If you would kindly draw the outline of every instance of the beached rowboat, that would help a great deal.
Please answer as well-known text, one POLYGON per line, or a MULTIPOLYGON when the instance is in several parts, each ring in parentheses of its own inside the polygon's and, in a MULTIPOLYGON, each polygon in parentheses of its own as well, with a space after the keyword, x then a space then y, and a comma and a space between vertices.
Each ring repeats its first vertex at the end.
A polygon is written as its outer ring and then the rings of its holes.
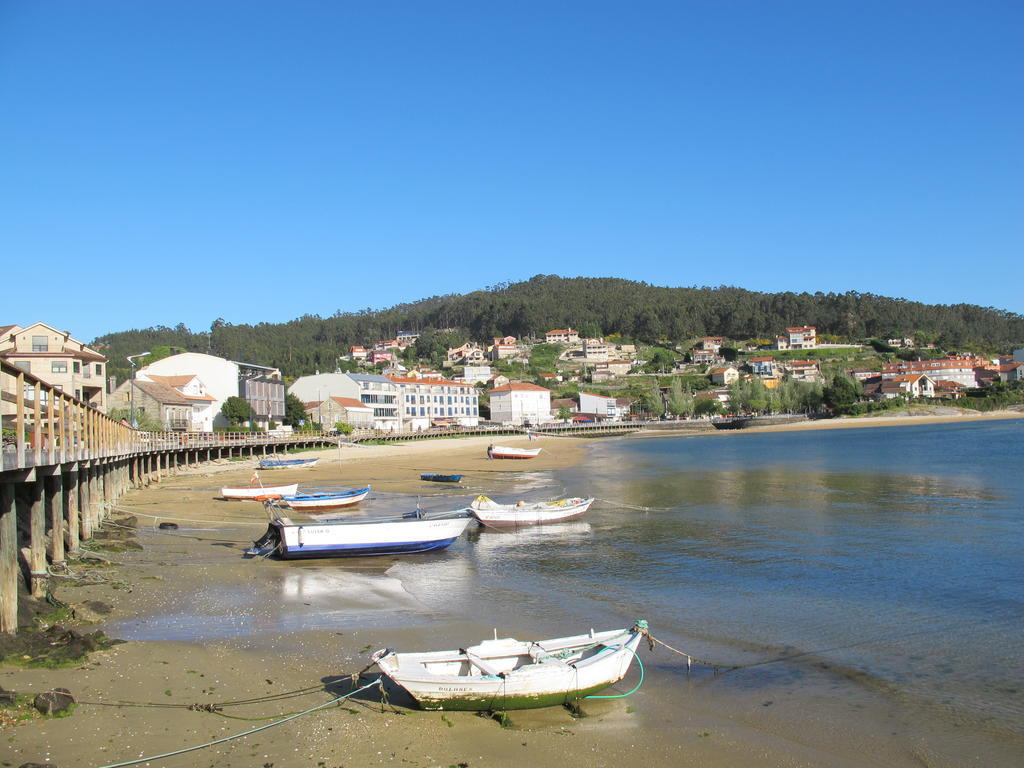
POLYGON ((221 496, 226 499, 241 500, 261 500, 280 497, 297 493, 298 484, 296 484, 273 486, 267 486, 225 487, 221 488, 221 496))
POLYGON ((393 649, 378 650, 372 657, 385 675, 408 692, 423 709, 438 710, 498 711, 544 707, 570 703, 594 694, 622 679, 626 674, 640 641, 647 633, 647 622, 640 620, 630 629, 612 630, 534 642, 506 638, 487 640, 465 649, 401 654, 393 649))
POLYGON ((281 496, 281 503, 292 509, 301 510, 323 510, 334 509, 356 504, 364 499, 372 489, 368 487, 330 492, 316 492, 281 496))
POLYGON ((437 514, 426 514, 419 510, 398 517, 376 518, 342 518, 320 521, 310 524, 298 524, 286 517, 271 519, 267 532, 245 552, 250 555, 265 555, 275 553, 286 559, 363 556, 416 553, 443 549, 451 545, 465 530, 472 518, 468 510, 461 510, 437 514))
POLYGON ((541 448, 529 449, 501 446, 494 446, 489 449, 488 454, 490 458, 499 459, 528 459, 536 457, 542 449, 541 448))
POLYGON ((286 469, 312 467, 316 465, 319 459, 317 458, 308 458, 304 459, 265 459, 259 461, 259 469, 286 469))
POLYGON ((581 517, 593 502, 594 498, 567 498, 554 501, 546 501, 530 503, 520 501, 516 504, 500 504, 481 494, 470 505, 474 515, 483 525, 496 528, 562 522, 581 517))
POLYGON ((462 474, 449 474, 427 473, 421 473, 421 480, 435 482, 451 482, 456 483, 462 479, 462 474))

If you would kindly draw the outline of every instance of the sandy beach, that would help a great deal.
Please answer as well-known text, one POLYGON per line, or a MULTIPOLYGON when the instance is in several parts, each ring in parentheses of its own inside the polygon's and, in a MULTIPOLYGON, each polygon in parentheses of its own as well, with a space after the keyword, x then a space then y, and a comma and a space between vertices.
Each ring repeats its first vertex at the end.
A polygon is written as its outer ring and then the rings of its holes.
MULTIPOLYGON (((798 738, 799 728, 764 729, 741 715, 707 708, 697 696, 683 710, 661 711, 656 696, 590 702, 580 720, 560 708, 512 713, 511 727, 471 713, 421 712, 397 696, 385 704, 375 686, 347 700, 335 701, 353 689, 349 676, 365 668, 370 652, 384 646, 421 650, 463 646, 490 636, 493 628, 467 618, 452 622, 422 609, 391 572, 394 558, 293 562, 243 558, 242 550, 265 529, 266 515, 259 503, 218 501, 220 486, 248 484, 255 460, 208 464, 126 495, 110 522, 137 525, 138 549, 99 552, 110 565, 69 564, 75 580, 54 580, 54 596, 75 609, 79 631, 102 630, 127 642, 93 655, 75 668, 50 670, 0 666, 0 688, 31 695, 57 687, 69 689, 79 702, 71 717, 6 723, 0 735, 0 765, 113 766, 205 744, 213 746, 137 764, 176 766, 560 766, 609 766, 630 763, 671 766, 838 766, 882 765, 861 753, 861 745, 834 743, 822 751, 819 739, 798 738), (265 730, 259 728, 317 707, 322 708, 265 730), (177 530, 161 530, 158 523, 175 523, 177 530)), ((417 502, 433 508, 463 506, 477 491, 499 496, 530 473, 574 466, 593 443, 571 438, 501 438, 499 443, 544 448, 538 458, 528 461, 489 461, 485 454, 489 439, 477 437, 322 450, 317 468, 264 472, 264 482, 302 482, 304 486, 374 486, 377 508, 405 509, 417 502), (463 473, 461 490, 420 481, 419 472, 463 473)), ((803 423, 763 429, 823 429, 1020 418, 1021 412, 994 414, 942 414, 803 423)), ((509 627, 519 638, 536 639, 509 608, 509 627)), ((651 675, 676 662, 661 652, 651 662, 651 675)), ((931 764, 924 753, 886 764, 931 764)), ((359 684, 375 680, 375 668, 359 684)), ((795 710, 790 727, 804 716, 795 710)))

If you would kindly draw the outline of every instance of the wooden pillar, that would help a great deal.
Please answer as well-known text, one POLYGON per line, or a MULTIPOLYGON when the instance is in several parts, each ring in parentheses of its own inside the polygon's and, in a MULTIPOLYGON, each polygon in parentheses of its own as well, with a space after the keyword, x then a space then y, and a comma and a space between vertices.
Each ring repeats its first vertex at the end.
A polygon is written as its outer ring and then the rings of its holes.
POLYGON ((83 506, 82 515, 82 539, 87 540, 91 539, 96 526, 96 506, 99 501, 98 490, 96 478, 97 471, 95 467, 90 467, 85 470, 83 481, 87 487, 87 504, 83 506))
POLYGON ((87 467, 81 467, 79 474, 79 537, 81 542, 91 538, 91 529, 89 526, 89 508, 90 504, 89 493, 89 471, 87 467))
POLYGON ((7 634, 15 634, 17 630, 17 602, 19 573, 17 547, 17 514, 15 500, 15 485, 8 483, 0 483, 0 632, 7 634))
POLYGON ((65 563, 65 521, 63 479, 61 473, 57 474, 47 480, 47 496, 50 532, 49 547, 49 561, 55 565, 65 563))
POLYGON ((30 504, 28 562, 30 573, 30 592, 33 597, 43 597, 45 593, 45 581, 48 575, 47 570, 45 538, 44 479, 40 479, 28 485, 31 499, 30 504))
POLYGON ((65 546, 67 551, 74 552, 78 550, 80 545, 79 534, 79 495, 80 491, 78 471, 68 472, 64 486, 66 524, 65 529, 65 546))

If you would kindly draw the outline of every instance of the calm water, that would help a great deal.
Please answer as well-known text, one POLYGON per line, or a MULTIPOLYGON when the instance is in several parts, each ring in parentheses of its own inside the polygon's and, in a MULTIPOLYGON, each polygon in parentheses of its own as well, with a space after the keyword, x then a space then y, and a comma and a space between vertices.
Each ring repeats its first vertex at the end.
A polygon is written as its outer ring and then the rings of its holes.
POLYGON ((620 440, 595 443, 585 464, 570 471, 508 480, 507 491, 542 497, 564 492, 600 498, 583 522, 510 534, 482 532, 459 544, 442 563, 400 563, 394 570, 416 596, 440 609, 476 613, 500 626, 514 612, 516 626, 536 626, 556 632, 578 621, 598 626, 647 617, 655 636, 698 656, 729 664, 791 658, 748 671, 741 679, 756 687, 767 677, 801 676, 801 665, 841 671, 845 683, 884 694, 925 719, 944 718, 983 740, 1002 735, 1015 742, 1024 732, 1024 421, 973 424, 620 440))
MULTIPOLYGON (((754 666, 717 676, 702 667, 688 674, 684 660, 662 649, 645 659, 649 674, 635 709, 646 728, 669 728, 672 704, 683 702, 744 726, 865 765, 1019 765, 1024 744, 1024 419, 987 423, 774 433, 719 433, 703 436, 593 441, 583 464, 563 472, 494 471, 467 490, 504 500, 590 494, 600 499, 582 521, 505 533, 472 530, 444 553, 406 557, 260 564, 242 587, 226 587, 216 578, 185 607, 111 629, 117 637, 250 638, 294 631, 367 627, 378 640, 395 624, 421 626, 435 648, 464 643, 467 625, 541 637, 623 625, 646 617, 656 637, 701 659, 754 666)), ((426 509, 449 509, 467 502, 467 491, 430 487, 421 501, 426 509)), ((212 546, 206 555, 211 569, 237 553, 212 546)), ((379 494, 367 506, 408 506, 408 499, 379 494)))

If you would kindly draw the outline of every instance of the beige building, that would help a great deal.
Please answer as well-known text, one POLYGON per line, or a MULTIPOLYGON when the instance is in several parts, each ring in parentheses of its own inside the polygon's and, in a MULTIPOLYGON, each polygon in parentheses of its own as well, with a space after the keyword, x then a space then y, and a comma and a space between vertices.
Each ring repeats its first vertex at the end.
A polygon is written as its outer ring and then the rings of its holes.
POLYGON ((98 409, 104 413, 107 409, 106 380, 107 358, 70 336, 69 332, 60 331, 43 323, 39 322, 24 328, 16 325, 0 326, 0 358, 98 409))

